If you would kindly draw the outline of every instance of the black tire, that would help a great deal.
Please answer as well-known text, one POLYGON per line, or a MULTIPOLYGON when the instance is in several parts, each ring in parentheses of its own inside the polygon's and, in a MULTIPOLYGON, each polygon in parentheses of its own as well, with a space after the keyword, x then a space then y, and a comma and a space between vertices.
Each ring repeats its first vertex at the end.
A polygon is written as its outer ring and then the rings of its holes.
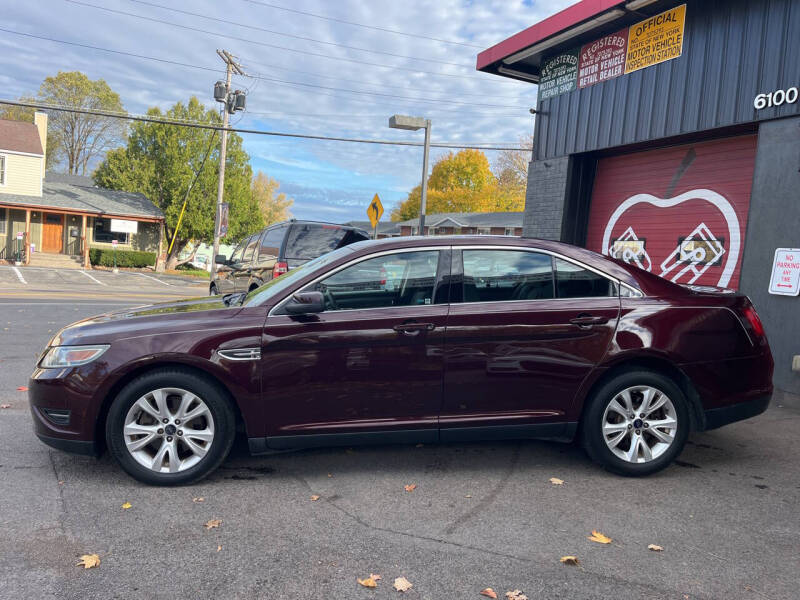
POLYGON ((129 475, 146 484, 161 486, 175 486, 195 483, 219 467, 228 455, 235 438, 235 414, 226 394, 213 379, 193 371, 176 368, 163 368, 146 373, 127 384, 112 402, 106 421, 106 441, 110 452, 119 464, 129 475), (207 453, 194 465, 184 470, 173 473, 159 473, 140 464, 127 449, 123 433, 126 415, 135 402, 147 393, 161 388, 179 388, 190 392, 201 398, 208 408, 214 423, 214 438, 207 453))
MULTIPOLYGON (((602 385, 589 400, 581 423, 582 443, 589 457, 607 470, 625 476, 645 476, 666 468, 681 452, 687 439, 690 428, 690 417, 688 401, 680 388, 672 379, 658 372, 641 369, 622 372, 602 385), (661 455, 642 463, 629 462, 615 455, 606 443, 603 433, 603 420, 606 409, 616 396, 625 390, 635 386, 649 386, 666 394, 674 407, 677 425, 672 443, 661 455)), ((648 431, 643 428, 639 430, 643 436, 648 431)))
POLYGON ((209 290, 209 294, 210 296, 214 296, 218 295, 218 291, 216 285, 213 283, 212 283, 209 290))

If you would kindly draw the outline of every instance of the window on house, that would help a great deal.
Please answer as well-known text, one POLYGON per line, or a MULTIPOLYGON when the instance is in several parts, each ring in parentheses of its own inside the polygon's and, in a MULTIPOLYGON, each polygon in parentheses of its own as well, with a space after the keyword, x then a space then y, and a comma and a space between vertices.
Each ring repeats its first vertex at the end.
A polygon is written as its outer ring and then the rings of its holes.
POLYGON ((129 244, 129 234, 127 233, 112 232, 110 228, 111 226, 111 219, 96 218, 94 224, 94 238, 95 242, 111 243, 115 240, 121 244, 129 244))
POLYGON ((509 227, 505 228, 505 232, 504 235, 507 236, 514 236, 514 228, 507 228, 509 227))
POLYGON ((0 154, 0 186, 5 185, 6 181, 6 157, 0 154))
POLYGON ((478 227, 477 230, 477 234, 480 235, 490 235, 491 231, 489 227, 478 227))
POLYGON ((7 219, 7 208, 0 208, 0 234, 5 234, 7 230, 7 227, 6 223, 7 219))

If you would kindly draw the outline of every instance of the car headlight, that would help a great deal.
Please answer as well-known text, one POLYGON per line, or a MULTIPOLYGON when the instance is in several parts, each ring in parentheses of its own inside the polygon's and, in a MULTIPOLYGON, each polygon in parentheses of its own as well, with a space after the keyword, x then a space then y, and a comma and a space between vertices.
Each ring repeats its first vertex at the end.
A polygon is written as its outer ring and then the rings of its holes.
POLYGON ((40 362, 41 368, 52 368, 71 367, 84 365, 100 357, 110 346, 108 345, 88 345, 86 346, 56 346, 48 348, 40 362))

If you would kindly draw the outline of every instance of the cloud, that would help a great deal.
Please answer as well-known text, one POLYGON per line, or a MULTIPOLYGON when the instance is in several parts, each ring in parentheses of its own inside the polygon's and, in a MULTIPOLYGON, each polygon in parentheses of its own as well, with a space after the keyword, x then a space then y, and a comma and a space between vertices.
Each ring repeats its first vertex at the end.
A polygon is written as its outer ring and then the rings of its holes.
MULTIPOLYGON (((433 141, 513 143, 532 129, 528 108, 535 105, 535 86, 474 71, 477 49, 387 33, 295 14, 239 0, 222 3, 205 0, 176 4, 161 0, 150 1, 219 19, 299 36, 416 58, 401 58, 288 38, 239 26, 181 14, 128 0, 84 0, 92 4, 172 23, 163 24, 59 0, 42 0, 35 2, 14 2, 5 7, 3 28, 192 65, 200 69, 6 34, 0 37, 0 78, 6 97, 35 93, 43 79, 61 70, 83 70, 90 78, 104 78, 121 96, 127 110, 140 114, 151 106, 168 107, 195 94, 210 106, 213 82, 225 76, 215 49, 224 47, 240 57, 247 73, 263 79, 234 77, 234 85, 248 91, 248 111, 232 120, 239 127, 308 134, 421 141, 421 132, 388 130, 388 117, 396 112, 431 117, 433 141), (174 25, 206 30, 217 34, 185 30, 174 25), (260 44, 230 38, 252 39, 260 44), (287 48, 268 48, 261 43, 287 48)), ((313 218, 347 214, 351 218, 363 218, 362 207, 377 191, 388 209, 421 180, 421 149, 280 138, 243 134, 254 167, 282 181, 282 191, 293 190, 296 215, 313 218)), ((571 0, 531 1, 515 0, 445 0, 413 2, 342 0, 335 3, 307 0, 301 9, 329 16, 488 47, 571 4, 571 0)), ((433 160, 447 151, 435 150, 433 160)))

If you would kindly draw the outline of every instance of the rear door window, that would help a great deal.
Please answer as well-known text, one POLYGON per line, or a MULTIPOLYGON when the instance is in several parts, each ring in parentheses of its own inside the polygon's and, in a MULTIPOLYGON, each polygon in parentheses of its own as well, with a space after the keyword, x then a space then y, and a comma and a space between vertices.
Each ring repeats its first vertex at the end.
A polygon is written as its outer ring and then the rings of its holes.
POLYGON ((549 255, 535 252, 508 250, 463 250, 463 268, 464 272, 463 302, 483 302, 544 299, 552 299, 554 295, 552 260, 549 255))
POLYGON ((243 257, 243 262, 248 263, 252 260, 257 246, 260 233, 256 234, 249 239, 246 246, 243 257))
POLYGON ((555 262, 556 286, 558 298, 612 297, 619 294, 615 283, 604 276, 562 259, 556 258, 555 262))

